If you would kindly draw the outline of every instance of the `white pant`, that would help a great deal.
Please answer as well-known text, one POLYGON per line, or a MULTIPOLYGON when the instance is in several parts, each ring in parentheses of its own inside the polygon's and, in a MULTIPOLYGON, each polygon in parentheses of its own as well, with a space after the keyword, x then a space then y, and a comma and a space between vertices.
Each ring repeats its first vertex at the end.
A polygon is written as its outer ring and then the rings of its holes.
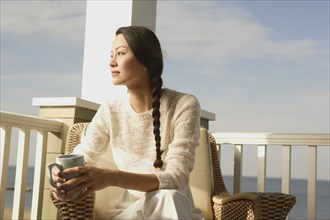
POLYGON ((145 193, 143 193, 141 197, 130 193, 126 190, 121 200, 115 210, 110 210, 106 215, 111 219, 121 220, 134 219, 153 219, 157 220, 164 219, 202 219, 201 212, 197 209, 194 208, 193 202, 189 195, 184 194, 178 190, 172 189, 164 189, 145 193))

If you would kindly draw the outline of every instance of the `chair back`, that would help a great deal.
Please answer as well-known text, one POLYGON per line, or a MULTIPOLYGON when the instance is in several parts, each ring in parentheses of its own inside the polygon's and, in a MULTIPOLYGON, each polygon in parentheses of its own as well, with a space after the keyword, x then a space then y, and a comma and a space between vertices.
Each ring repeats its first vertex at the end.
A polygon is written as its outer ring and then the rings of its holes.
POLYGON ((195 206, 201 210, 206 220, 207 219, 213 219, 212 203, 213 189, 213 178, 211 158, 210 145, 208 133, 207 129, 200 127, 200 135, 199 144, 196 149, 195 158, 195 165, 193 170, 190 175, 190 185, 195 205, 195 206))
POLYGON ((227 197, 231 195, 230 194, 227 189, 222 175, 220 163, 218 153, 216 141, 214 137, 211 133, 208 133, 209 141, 210 153, 212 165, 213 178, 214 188, 213 187, 214 190, 212 195, 219 195, 223 197, 227 197))

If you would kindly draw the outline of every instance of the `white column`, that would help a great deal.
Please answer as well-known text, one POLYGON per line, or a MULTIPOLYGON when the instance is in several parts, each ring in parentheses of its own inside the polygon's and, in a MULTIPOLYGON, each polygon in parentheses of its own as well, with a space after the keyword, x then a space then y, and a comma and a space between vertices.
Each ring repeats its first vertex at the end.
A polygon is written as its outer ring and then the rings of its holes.
POLYGON ((156 15, 156 0, 144 0, 106 1, 87 0, 87 4, 84 55, 83 73, 82 84, 82 98, 92 102, 101 103, 106 99, 122 95, 126 93, 126 89, 122 87, 113 86, 109 66, 110 53, 112 44, 115 37, 115 32, 120 26, 137 25, 146 26, 155 31, 156 15))

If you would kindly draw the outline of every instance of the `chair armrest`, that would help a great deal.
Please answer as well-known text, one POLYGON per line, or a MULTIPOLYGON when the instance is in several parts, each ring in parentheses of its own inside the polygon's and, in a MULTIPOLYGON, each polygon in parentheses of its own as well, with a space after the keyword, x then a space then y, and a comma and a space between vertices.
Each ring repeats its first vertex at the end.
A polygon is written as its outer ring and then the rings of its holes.
POLYGON ((50 192, 50 197, 53 203, 58 210, 58 211, 60 215, 61 219, 69 220, 74 219, 89 219, 91 220, 95 218, 95 211, 94 207, 95 201, 95 192, 89 195, 83 200, 79 202, 75 201, 67 201, 59 200, 54 197, 52 192, 50 192))
POLYGON ((223 204, 240 200, 248 200, 252 201, 256 203, 264 203, 267 201, 271 203, 276 203, 280 202, 291 203, 295 204, 296 200, 295 196, 287 194, 277 192, 271 193, 273 192, 266 192, 262 193, 254 192, 245 192, 243 193, 238 193, 230 196, 224 197, 219 196, 221 195, 217 195, 213 196, 212 201, 216 204, 223 204))
POLYGON ((251 193, 247 192, 249 193, 239 193, 232 195, 224 197, 225 196, 218 195, 214 195, 212 199, 212 200, 215 204, 219 204, 220 205, 224 204, 241 200, 249 200, 255 202, 257 200, 258 196, 256 193, 251 193))
MULTIPOLYGON (((296 197, 292 195, 277 192, 273 193, 269 192, 262 193, 252 192, 246 192, 242 193, 238 193, 227 197, 222 197, 218 195, 213 196, 212 200, 214 203, 215 210, 223 210, 233 206, 239 206, 247 212, 253 212, 255 216, 255 219, 285 219, 288 213, 296 202, 296 197)), ((238 211, 241 208, 236 207, 238 211)), ((216 216, 220 214, 215 213, 216 216)))

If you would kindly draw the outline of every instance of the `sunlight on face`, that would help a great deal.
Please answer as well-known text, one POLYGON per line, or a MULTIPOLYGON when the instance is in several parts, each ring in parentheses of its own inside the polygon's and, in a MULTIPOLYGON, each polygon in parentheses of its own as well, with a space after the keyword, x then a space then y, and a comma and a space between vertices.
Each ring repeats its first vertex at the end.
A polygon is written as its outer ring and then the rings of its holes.
POLYGON ((114 85, 124 85, 131 89, 135 87, 145 86, 148 81, 149 83, 149 78, 144 66, 137 60, 133 53, 130 49, 125 38, 122 34, 116 36, 112 46, 110 65, 111 72, 112 76, 112 80, 114 85))

